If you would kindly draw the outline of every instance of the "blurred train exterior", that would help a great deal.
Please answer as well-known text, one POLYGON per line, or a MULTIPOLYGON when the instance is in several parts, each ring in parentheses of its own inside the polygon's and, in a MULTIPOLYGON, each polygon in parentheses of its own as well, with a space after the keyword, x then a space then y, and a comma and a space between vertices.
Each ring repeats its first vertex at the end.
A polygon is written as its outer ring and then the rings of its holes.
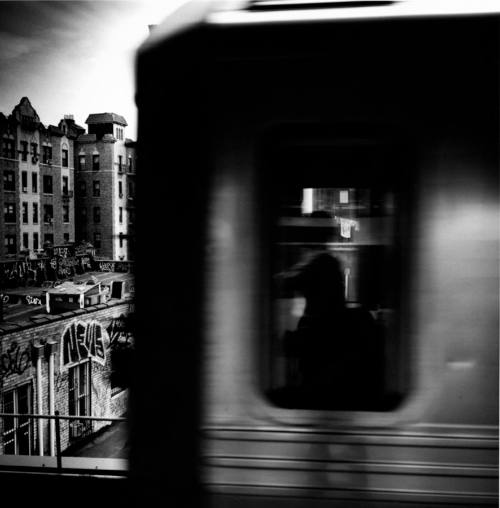
MULTIPOLYGON (((142 468, 166 489, 187 489, 196 485, 180 476, 188 470, 201 472, 201 495, 212 506, 496 506, 498 502, 498 270, 499 18, 497 14, 397 15, 397 4, 348 8, 275 2, 223 3, 221 7, 204 2, 197 9, 191 6, 156 29, 139 53, 137 66, 140 152, 143 166, 151 169, 151 175, 139 182, 138 246, 163 232, 175 241, 165 249, 169 268, 153 277, 161 292, 146 288, 147 262, 137 274, 138 313, 162 316, 161 322, 143 322, 142 335, 156 338, 159 357, 171 357, 171 368, 150 375, 146 383, 160 387, 135 402, 135 412, 151 407, 168 387, 172 411, 162 440, 136 422, 135 447, 177 462, 176 472, 167 475, 161 461, 149 466, 143 457, 132 457, 132 468, 142 468), (395 218, 397 256, 382 270, 395 285, 396 349, 390 353, 398 402, 388 407, 321 408, 282 404, 269 396, 276 363, 272 331, 276 318, 271 285, 276 242, 273 209, 281 188, 293 177, 301 187, 389 188, 400 195, 395 218), (162 232, 152 218, 162 217, 162 232)), ((150 354, 137 343, 139 363, 150 354)), ((138 251, 138 266, 147 255, 138 251)))

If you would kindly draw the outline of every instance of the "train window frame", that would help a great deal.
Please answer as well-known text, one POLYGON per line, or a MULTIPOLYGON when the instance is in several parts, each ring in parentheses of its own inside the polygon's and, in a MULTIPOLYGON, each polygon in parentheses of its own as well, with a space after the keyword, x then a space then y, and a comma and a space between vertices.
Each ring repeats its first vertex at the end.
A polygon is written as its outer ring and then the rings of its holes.
MULTIPOLYGON (((411 343, 405 331, 409 325, 408 301, 401 297, 408 293, 411 282, 409 277, 405 277, 412 265, 410 228, 413 220, 415 202, 412 191, 412 163, 406 163, 407 170, 399 173, 395 186, 401 197, 398 207, 398 216, 395 222, 395 237, 400 243, 396 248, 398 266, 396 296, 402 300, 397 312, 396 336, 401 343, 401 349, 397 362, 403 376, 401 397, 390 407, 382 410, 367 408, 346 409, 342 408, 287 407, 275 403, 267 392, 271 359, 273 319, 273 243, 276 239, 275 232, 275 215, 272 193, 276 170, 273 165, 283 152, 294 147, 321 147, 330 150, 349 147, 359 148, 367 144, 382 144, 384 149, 395 150, 391 163, 395 168, 400 164, 399 157, 415 149, 410 145, 411 134, 403 131, 398 126, 382 125, 345 125, 297 124, 276 126, 267 129, 256 144, 257 176, 260 201, 264 205, 259 216, 260 234, 259 243, 265 253, 260 262, 262 277, 259 281, 266 294, 261 309, 263 333, 259 342, 258 364, 259 368, 258 395, 264 405, 268 417, 286 424, 308 425, 341 420, 360 425, 386 425, 405 418, 412 393, 413 374, 410 358, 411 343), (404 227, 407 231, 401 234, 404 227)), ((338 187, 352 187, 352 178, 339 179, 338 187)), ((357 178, 363 175, 358 172, 357 178)))

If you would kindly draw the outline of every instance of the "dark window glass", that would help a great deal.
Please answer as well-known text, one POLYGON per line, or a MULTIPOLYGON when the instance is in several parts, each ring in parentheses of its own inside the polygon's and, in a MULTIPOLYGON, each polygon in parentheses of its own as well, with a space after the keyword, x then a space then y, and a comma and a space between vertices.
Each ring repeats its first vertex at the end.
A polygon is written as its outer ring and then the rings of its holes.
POLYGON ((37 203, 33 203, 33 210, 32 208, 33 214, 33 224, 38 224, 38 205, 37 203))
POLYGON ((67 205, 63 205, 62 210, 63 208, 63 222, 65 223, 69 223, 69 206, 67 205))
POLYGON ((21 148, 21 160, 23 161, 27 161, 28 151, 28 142, 26 141, 22 141, 20 142, 21 148))
POLYGON ((38 191, 38 177, 37 173, 32 173, 32 191, 33 193, 37 193, 38 191))
MULTIPOLYGON (((5 454, 30 455, 32 451, 31 441, 32 431, 32 425, 30 417, 7 417, 3 419, 3 423, 2 440, 5 454)), ((18 388, 4 392, 3 397, 3 412, 8 413, 14 413, 27 414, 32 413, 31 400, 31 389, 30 385, 25 385, 18 388)))
POLYGON ((15 254, 17 250, 16 243, 16 237, 15 235, 7 234, 4 239, 4 243, 6 250, 7 254, 15 254))
POLYGON ((15 204, 13 203, 6 203, 4 206, 4 219, 6 223, 15 223, 16 221, 15 204))
POLYGON ((68 150, 66 149, 62 149, 62 166, 64 167, 68 167, 68 150))
POLYGON ((69 233, 65 233, 64 232, 63 237, 65 243, 69 243, 70 239, 70 237, 69 233))
POLYGON ((3 176, 4 186, 4 190, 7 191, 15 191, 15 175, 14 171, 6 170, 5 169, 3 176))
POLYGON ((100 181, 93 180, 93 197, 99 197, 100 195, 100 181))
POLYGON ((52 147, 48 146, 43 146, 42 149, 42 162, 46 164, 51 164, 52 162, 52 147))
POLYGON ((101 235, 99 232, 95 232, 94 235, 94 247, 97 248, 101 248, 101 235))
POLYGON ((23 247, 24 249, 28 249, 29 247, 29 237, 28 233, 23 233, 23 247))
POLYGON ((300 146, 274 154, 272 176, 267 193, 274 224, 271 237, 272 299, 271 341, 269 353, 271 359, 266 391, 272 401, 281 407, 306 409, 386 411, 396 406, 401 398, 403 387, 400 359, 402 350, 397 338, 399 293, 397 268, 400 264, 398 250, 400 188, 389 158, 377 148, 319 149, 300 146))
POLYGON ((86 159, 85 155, 79 155, 78 162, 79 160, 79 168, 80 170, 84 170, 85 169, 86 159))
POLYGON ((48 204, 44 205, 44 223, 46 223, 51 224, 53 221, 53 205, 46 205, 48 204))
POLYGON ((98 154, 96 154, 92 156, 92 168, 94 171, 99 170, 100 163, 98 154))
POLYGON ((23 193, 27 193, 28 189, 28 175, 26 171, 22 171, 21 174, 21 181, 22 191, 23 193))
POLYGON ((101 219, 100 207, 94 207, 93 210, 93 217, 94 223, 100 223, 101 219))
POLYGON ((122 198, 123 196, 123 184, 121 180, 119 181, 118 182, 118 190, 119 198, 122 198))
POLYGON ((80 196, 85 197, 86 195, 86 182, 84 181, 80 181, 78 185, 79 185, 79 192, 80 196))
POLYGON ((33 248, 34 250, 38 250, 39 248, 39 237, 37 232, 33 233, 33 248))
POLYGON ((27 224, 28 222, 28 204, 27 202, 23 202, 22 205, 22 220, 23 224, 27 224))
POLYGON ((53 192, 53 185, 52 175, 44 175, 43 178, 43 192, 46 194, 52 194, 53 192))
POLYGON ((15 147, 14 140, 10 139, 3 139, 3 149, 2 153, 3 157, 13 159, 15 158, 15 147))
POLYGON ((64 195, 68 195, 69 185, 69 179, 67 176, 63 176, 62 179, 62 194, 64 195))

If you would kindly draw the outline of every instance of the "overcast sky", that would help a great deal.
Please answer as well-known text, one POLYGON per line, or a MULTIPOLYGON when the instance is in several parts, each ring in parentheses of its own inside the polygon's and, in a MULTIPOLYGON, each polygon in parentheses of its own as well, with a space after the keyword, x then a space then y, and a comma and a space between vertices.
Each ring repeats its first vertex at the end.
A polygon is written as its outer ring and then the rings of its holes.
POLYGON ((59 0, 44 2, 20 1, 0 1, 0 111, 8 115, 23 96, 27 96, 44 124, 57 124, 64 114, 73 114, 77 123, 86 128, 85 121, 89 113, 114 112, 125 117, 129 125, 126 132, 127 137, 136 139, 137 120, 134 99, 134 54, 137 47, 149 35, 148 25, 160 23, 163 18, 186 0, 160 0, 116 1, 98 0, 74 1, 59 0))

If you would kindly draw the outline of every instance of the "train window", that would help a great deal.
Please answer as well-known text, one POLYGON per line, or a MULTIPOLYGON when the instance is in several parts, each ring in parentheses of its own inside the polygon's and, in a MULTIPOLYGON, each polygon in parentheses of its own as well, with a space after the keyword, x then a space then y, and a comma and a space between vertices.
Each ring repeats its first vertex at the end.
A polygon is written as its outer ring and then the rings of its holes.
POLYGON ((294 147, 274 158, 273 177, 269 199, 274 219, 271 242, 272 294, 271 312, 272 318, 271 349, 266 392, 275 404, 288 408, 382 411, 394 408, 401 398, 404 385, 401 358, 404 349, 399 335, 400 315, 401 228, 404 215, 401 180, 394 162, 395 156, 375 142, 370 145, 356 143, 327 149, 294 147))

